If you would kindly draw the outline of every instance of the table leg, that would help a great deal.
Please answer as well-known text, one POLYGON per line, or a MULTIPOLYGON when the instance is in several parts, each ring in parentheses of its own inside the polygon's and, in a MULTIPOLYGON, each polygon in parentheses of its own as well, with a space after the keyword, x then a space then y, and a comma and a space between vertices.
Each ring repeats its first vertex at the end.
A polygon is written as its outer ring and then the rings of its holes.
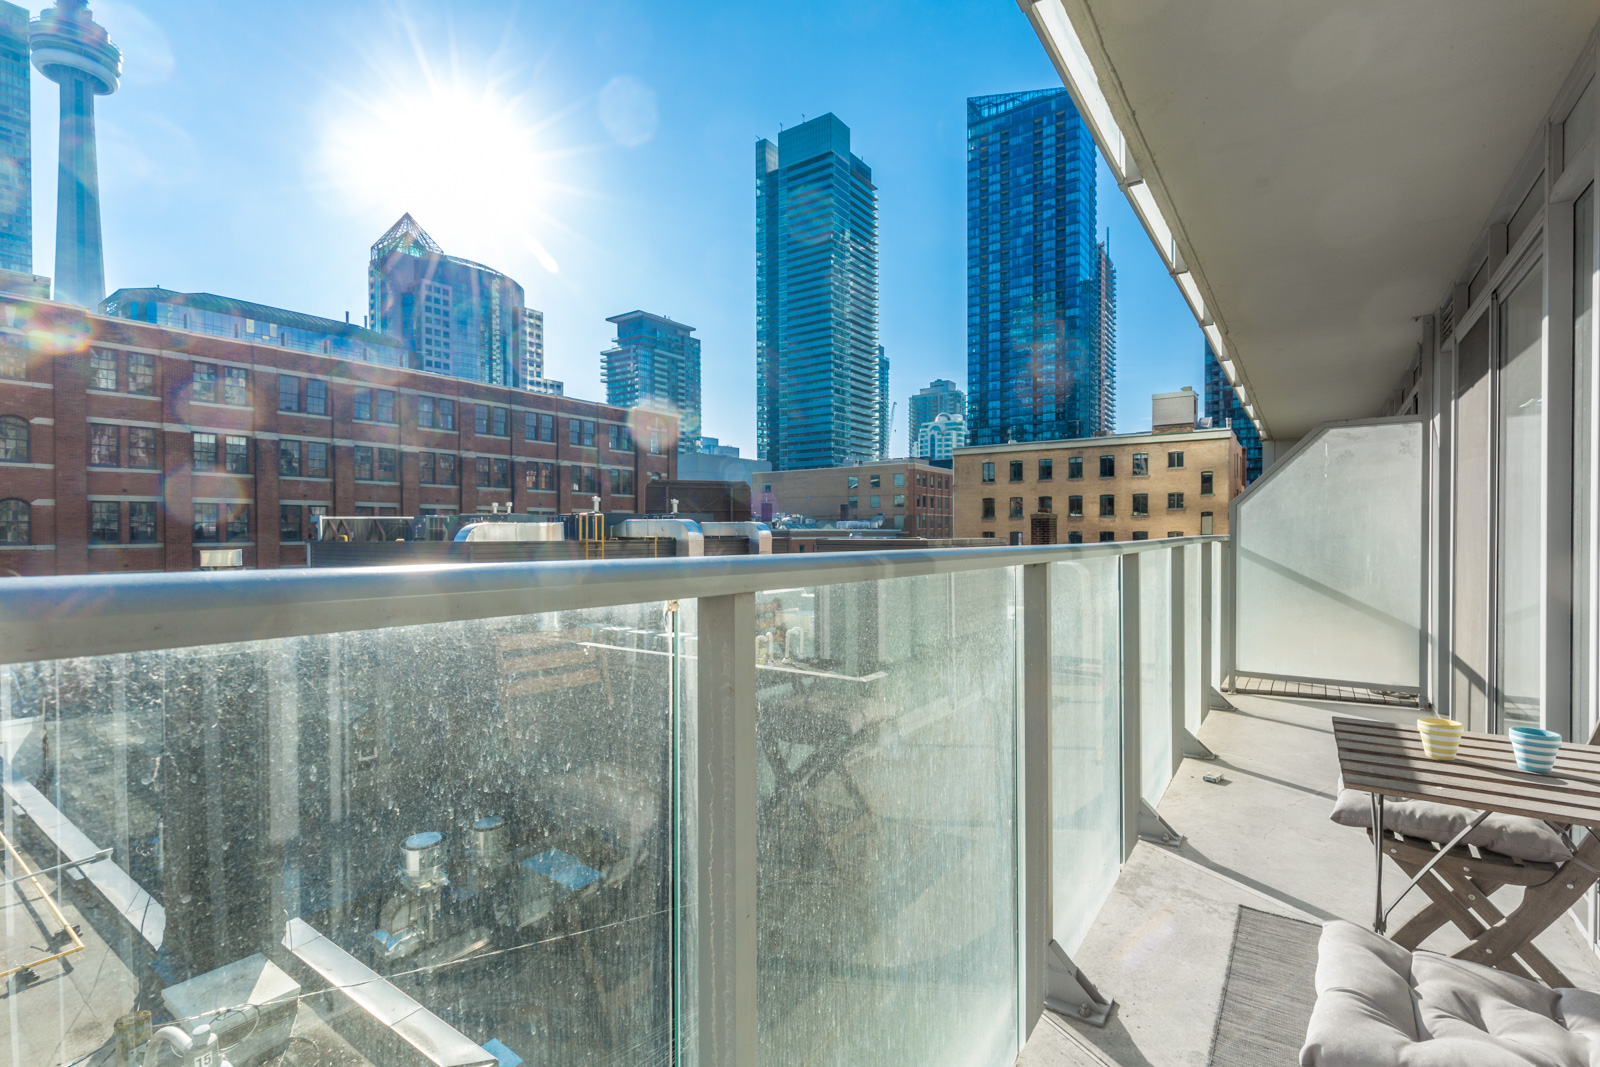
POLYGON ((1375 892, 1374 931, 1382 935, 1386 930, 1386 919, 1383 903, 1382 881, 1383 865, 1383 843, 1385 839, 1385 833, 1383 821, 1383 795, 1375 792, 1370 794, 1375 865, 1375 892))

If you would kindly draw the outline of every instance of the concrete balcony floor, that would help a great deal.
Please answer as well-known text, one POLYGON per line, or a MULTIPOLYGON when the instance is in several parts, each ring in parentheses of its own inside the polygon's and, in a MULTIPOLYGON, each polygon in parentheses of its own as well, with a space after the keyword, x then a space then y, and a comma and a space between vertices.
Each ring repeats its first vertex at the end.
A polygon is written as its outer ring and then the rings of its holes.
MULTIPOLYGON (((1221 998, 1239 904, 1315 923, 1338 917, 1367 925, 1372 919, 1372 845, 1363 832, 1329 822, 1338 774, 1331 724, 1333 716, 1361 716, 1393 722, 1414 721, 1416 710, 1237 694, 1233 711, 1212 711, 1199 736, 1218 757, 1214 762, 1184 761, 1159 806, 1160 814, 1187 839, 1178 850, 1141 841, 1074 960, 1105 994, 1116 999, 1116 1010, 1103 1030, 1047 1012, 1016 1062, 1021 1067, 1072 1067, 1109 1063, 1125 1067, 1205 1066, 1221 998), (1222 771, 1225 785, 1206 784, 1203 773, 1222 771)), ((1542 934, 1535 944, 1578 986, 1600 991, 1600 963, 1569 915, 1542 934)), ((1406 897, 1389 920, 1393 931, 1424 906, 1428 899, 1418 889, 1406 897)), ((1449 952, 1465 942, 1453 926, 1431 936, 1423 947, 1449 952)), ((1391 863, 1383 874, 1387 900, 1407 881, 1391 863)), ((1515 905, 1521 891, 1508 887, 1493 898, 1504 911, 1515 905)))

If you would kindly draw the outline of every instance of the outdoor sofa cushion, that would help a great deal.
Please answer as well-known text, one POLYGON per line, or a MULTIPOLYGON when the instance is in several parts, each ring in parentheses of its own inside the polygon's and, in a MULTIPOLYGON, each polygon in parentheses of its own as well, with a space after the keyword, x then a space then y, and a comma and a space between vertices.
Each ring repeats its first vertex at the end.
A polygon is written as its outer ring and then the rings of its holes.
MULTIPOLYGON (((1562 863, 1572 858, 1572 853, 1557 833, 1540 819, 1492 813, 1466 837, 1464 842, 1524 861, 1562 863)), ((1451 840, 1469 823, 1476 813, 1454 805, 1407 799, 1384 798, 1384 827, 1393 832, 1442 844, 1451 840)), ((1370 794, 1341 787, 1330 818, 1338 824, 1365 829, 1371 826, 1370 794)))
POLYGON ((1301 1067, 1600 1067, 1600 994, 1578 989, 1550 989, 1535 982, 1483 966, 1424 951, 1410 952, 1361 926, 1334 920, 1322 928, 1315 982, 1317 998, 1300 1058, 1301 1067))

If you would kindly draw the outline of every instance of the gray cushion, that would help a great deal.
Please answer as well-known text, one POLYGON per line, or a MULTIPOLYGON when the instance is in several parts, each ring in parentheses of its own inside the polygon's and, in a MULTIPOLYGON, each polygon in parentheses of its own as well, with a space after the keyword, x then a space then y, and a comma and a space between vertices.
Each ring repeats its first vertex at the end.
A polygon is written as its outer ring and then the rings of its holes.
POLYGON ((1411 953, 1380 936, 1348 922, 1334 921, 1323 927, 1315 982, 1318 995, 1299 1060, 1306 1067, 1600 1067, 1600 995, 1579 989, 1552 989, 1501 971, 1427 952, 1411 953))
MULTIPOLYGON (((1572 854, 1559 835, 1544 822, 1532 818, 1492 813, 1464 839, 1466 843, 1526 861, 1560 863, 1572 858, 1572 854)), ((1442 844, 1453 839, 1471 820, 1475 813, 1453 805, 1406 799, 1384 798, 1384 824, 1389 831, 1442 844)), ((1330 818, 1338 824, 1366 829, 1371 827, 1370 794, 1341 788, 1330 818)))

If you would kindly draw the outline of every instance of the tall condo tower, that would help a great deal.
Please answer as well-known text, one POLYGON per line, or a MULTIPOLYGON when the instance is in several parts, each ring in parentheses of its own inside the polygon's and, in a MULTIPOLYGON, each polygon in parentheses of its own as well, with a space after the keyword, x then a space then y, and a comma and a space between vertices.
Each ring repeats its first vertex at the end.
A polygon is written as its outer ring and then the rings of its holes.
MULTIPOLYGON (((950 380, 936 379, 909 399, 908 439, 915 446, 923 426, 933 422, 937 414, 946 413, 966 417, 965 394, 950 380)), ((915 456, 921 454, 912 450, 911 455, 915 456)))
POLYGON ((1066 89, 1053 89, 968 98, 968 417, 972 445, 1085 437, 1109 433, 1114 363, 1101 348, 1115 334, 1100 321, 1115 308, 1102 292, 1101 275, 1111 284, 1110 260, 1096 248, 1095 146, 1066 89))
POLYGON ((615 346, 603 352, 602 378, 607 390, 607 404, 628 408, 643 407, 679 415, 679 451, 699 451, 701 425, 701 343, 692 336, 694 329, 666 317, 637 310, 606 319, 616 326, 615 346))
POLYGON ((1246 455, 1246 485, 1251 484, 1263 471, 1263 450, 1259 431, 1230 384, 1208 339, 1204 344, 1205 390, 1204 399, 1206 416, 1211 419, 1213 428, 1232 428, 1246 455))
POLYGON ((890 458, 892 429, 891 425, 892 407, 889 394, 890 386, 890 363, 883 346, 878 345, 878 439, 877 458, 884 460, 890 458))
POLYGON ((369 320, 372 328, 400 340, 409 351, 411 368, 480 382, 529 388, 525 350, 528 336, 523 288, 514 280, 482 264, 446 254, 407 212, 371 246, 369 262, 369 320))
POLYGON ((29 65, 29 22, 27 9, 0 0, 0 270, 32 275, 31 79, 29 65))
POLYGON ((830 113, 781 132, 777 145, 763 138, 756 143, 757 215, 757 429, 759 454, 777 470, 836 466, 878 455, 880 390, 878 332, 878 268, 876 191, 869 166, 850 152, 850 129, 830 113))
POLYGON ((1096 362, 1094 370, 1099 386, 1098 434, 1107 435, 1113 434, 1116 423, 1116 294, 1115 290, 1116 272, 1109 254, 1109 231, 1106 241, 1098 244, 1096 250, 1096 268, 1094 277, 1095 323, 1094 354, 1096 362))
POLYGON ((95 308, 105 295, 104 268, 94 118, 94 96, 112 94, 119 86, 121 55, 101 26, 94 22, 85 0, 62 0, 42 13, 32 27, 30 38, 33 63, 41 73, 60 86, 59 166, 54 283, 55 300, 95 308))

